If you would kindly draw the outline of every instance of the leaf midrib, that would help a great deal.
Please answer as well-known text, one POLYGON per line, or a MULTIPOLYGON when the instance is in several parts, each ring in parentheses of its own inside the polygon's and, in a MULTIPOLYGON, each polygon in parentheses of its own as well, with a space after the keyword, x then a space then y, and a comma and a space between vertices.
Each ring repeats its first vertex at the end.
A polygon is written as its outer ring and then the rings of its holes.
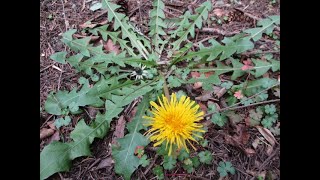
MULTIPOLYGON (((133 133, 132 135, 132 139, 131 140, 128 148, 127 151, 125 159, 126 160, 124 161, 125 163, 129 154, 129 150, 133 142, 133 140, 135 136, 137 133, 137 129, 140 122, 137 122, 133 133)), ((143 113, 143 109, 145 109, 147 103, 144 103, 142 108, 141 109, 138 117, 142 117, 141 116, 143 113)))
MULTIPOLYGON (((59 157, 60 157, 64 158, 68 153, 70 151, 75 147, 79 145, 83 140, 87 138, 100 127, 103 123, 107 122, 107 118, 104 118, 106 119, 102 122, 95 128, 86 136, 87 137, 82 138, 77 144, 74 140, 75 144, 75 145, 70 147, 67 151, 65 151, 60 154, 59 153, 59 157), (63 156, 60 156, 61 155, 63 156)), ((50 161, 52 162, 48 164, 50 165, 48 165, 40 171, 40 174, 54 163, 56 161, 50 161)), ((70 157, 67 159, 70 160, 72 159, 69 159, 70 157)))
POLYGON ((204 13, 206 9, 207 11, 207 6, 204 6, 204 8, 201 12, 196 19, 196 20, 193 21, 189 26, 182 36, 176 41, 175 40, 174 44, 178 42, 178 45, 177 43, 173 49, 172 49, 173 51, 177 49, 177 47, 178 49, 180 45, 186 35, 188 35, 191 28, 192 27, 194 26, 196 21, 197 21, 199 17, 201 18, 203 13, 204 13))
POLYGON ((266 29, 279 20, 272 20, 274 21, 270 21, 272 22, 266 26, 260 28, 262 29, 260 30, 254 34, 249 37, 252 38, 256 36, 260 33, 261 33, 266 29))
POLYGON ((121 21, 116 14, 112 9, 110 5, 109 4, 108 0, 104 0, 106 4, 110 10, 114 17, 118 22, 119 24, 120 22, 121 29, 127 33, 129 38, 131 42, 132 43, 136 46, 139 52, 143 55, 145 59, 148 59, 145 53, 141 48, 137 42, 138 41, 140 40, 135 41, 131 36, 133 35, 124 27, 124 26, 121 21))

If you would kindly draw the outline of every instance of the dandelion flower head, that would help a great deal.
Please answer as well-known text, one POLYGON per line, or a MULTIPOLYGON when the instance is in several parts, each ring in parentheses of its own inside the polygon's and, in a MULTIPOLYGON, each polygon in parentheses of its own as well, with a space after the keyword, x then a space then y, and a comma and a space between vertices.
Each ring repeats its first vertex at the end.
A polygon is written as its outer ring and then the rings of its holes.
POLYGON ((196 148, 192 145, 191 141, 197 142, 194 136, 201 138, 203 137, 195 133, 198 132, 206 132, 202 129, 202 125, 198 122, 203 118, 204 112, 199 110, 200 106, 190 99, 189 97, 183 96, 178 100, 174 92, 171 96, 170 101, 162 94, 162 102, 158 96, 159 105, 152 101, 150 103, 153 108, 152 108, 151 112, 153 116, 152 117, 144 116, 144 118, 148 120, 144 126, 152 127, 145 133, 149 136, 150 140, 155 142, 154 146, 160 146, 165 140, 167 149, 169 143, 169 150, 168 154, 171 155, 172 151, 172 147, 174 144, 177 145, 178 149, 185 148, 188 152, 188 148, 186 144, 186 140, 195 150, 196 148))

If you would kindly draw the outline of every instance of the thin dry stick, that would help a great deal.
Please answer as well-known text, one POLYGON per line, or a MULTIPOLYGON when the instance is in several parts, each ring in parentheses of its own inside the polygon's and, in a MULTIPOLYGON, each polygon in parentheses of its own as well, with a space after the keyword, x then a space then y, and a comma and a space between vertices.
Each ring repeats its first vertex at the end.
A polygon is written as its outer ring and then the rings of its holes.
POLYGON ((68 25, 69 27, 68 22, 66 19, 64 5, 63 0, 60 0, 62 4, 63 12, 64 19, 66 32, 68 29, 68 25))
POLYGON ((40 128, 40 129, 44 127, 42 126, 45 126, 49 119, 51 119, 51 118, 53 115, 54 114, 50 115, 42 125, 40 128))
MULTIPOLYGON (((238 102, 240 103, 237 103, 228 107, 221 109, 217 112, 218 111, 211 113, 209 113, 203 116, 206 117, 216 113, 220 112, 224 110, 231 110, 232 108, 233 107, 234 107, 242 103, 243 102, 238 102)), ((277 86, 281 84, 279 83, 276 84, 264 90, 260 91, 260 92, 253 95, 248 98, 249 99, 251 99, 264 92, 270 90, 268 89, 272 89, 272 88, 277 86)), ((255 105, 258 103, 253 104, 255 105)), ((264 102, 266 102, 265 100, 264 102)), ((252 103, 251 105, 253 105, 252 103)), ((242 106, 241 108, 243 108, 242 106)))
POLYGON ((260 172, 262 168, 264 168, 265 165, 276 155, 280 148, 279 147, 272 153, 274 154, 272 154, 262 163, 258 169, 259 169, 260 172))
POLYGON ((90 21, 90 22, 105 14, 109 11, 107 10, 103 10, 101 13, 86 21, 86 22, 90 21))
POLYGON ((209 113, 203 116, 205 117, 215 114, 219 112, 221 112, 229 110, 241 109, 242 108, 253 106, 264 104, 276 102, 280 101, 280 99, 276 99, 272 100, 264 101, 260 102, 247 105, 234 107, 232 108, 228 107, 220 109, 219 111, 214 111, 216 112, 209 113))
POLYGON ((44 71, 53 65, 50 65, 44 68, 45 69, 40 70, 40 73, 44 71))
POLYGON ((249 52, 243 53, 243 55, 247 55, 248 57, 248 55, 263 54, 271 53, 274 54, 278 54, 281 52, 279 51, 262 51, 260 52, 256 51, 253 51, 249 52))
POLYGON ((223 108, 219 110, 220 112, 228 110, 232 110, 248 107, 258 105, 270 103, 277 102, 281 100, 279 99, 276 99, 272 100, 264 101, 260 102, 251 104, 242 106, 238 106, 233 108, 228 108, 230 107, 223 108))
POLYGON ((144 172, 144 176, 145 175, 148 173, 155 163, 158 157, 158 154, 156 154, 153 161, 144 172))
POLYGON ((202 28, 202 29, 198 31, 202 32, 211 33, 215 33, 227 36, 231 36, 235 34, 237 34, 241 31, 237 31, 227 32, 217 28, 202 28))
POLYGON ((58 81, 58 90, 59 92, 61 82, 61 78, 63 71, 61 71, 60 74, 58 81))
POLYGON ((208 180, 210 179, 208 179, 203 177, 199 177, 194 175, 187 175, 187 177, 195 179, 208 180))

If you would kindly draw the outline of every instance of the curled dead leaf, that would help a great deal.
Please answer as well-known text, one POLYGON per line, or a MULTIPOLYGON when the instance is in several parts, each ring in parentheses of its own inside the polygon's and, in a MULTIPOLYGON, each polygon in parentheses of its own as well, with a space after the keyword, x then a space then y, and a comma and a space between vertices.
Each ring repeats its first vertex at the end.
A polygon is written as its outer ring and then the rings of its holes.
POLYGON ((216 16, 220 17, 224 15, 224 11, 221 9, 217 8, 213 10, 213 12, 216 16))
POLYGON ((195 98, 197 100, 202 101, 215 100, 217 100, 213 98, 212 95, 213 92, 211 91, 204 91, 202 95, 195 98))
POLYGON ((94 170, 102 169, 103 168, 112 166, 112 165, 114 162, 112 158, 111 157, 107 157, 109 158, 106 158, 102 160, 101 161, 98 165, 96 169, 94 170))
POLYGON ((41 128, 40 135, 40 140, 41 140, 50 136, 54 133, 54 130, 52 129, 43 128, 42 130, 41 128))
POLYGON ((53 121, 48 121, 47 124, 50 128, 51 129, 56 130, 56 128, 54 124, 55 120, 51 120, 53 121))
POLYGON ((224 88, 220 88, 219 91, 215 92, 214 93, 217 99, 220 99, 227 91, 227 89, 223 87, 224 88))
POLYGON ((256 126, 258 130, 262 135, 271 145, 273 147, 277 142, 273 135, 270 131, 271 130, 269 130, 265 128, 260 126, 256 126))
POLYGON ((90 22, 86 22, 78 26, 82 29, 87 28, 95 28, 93 27, 97 26, 97 24, 93 24, 90 22))

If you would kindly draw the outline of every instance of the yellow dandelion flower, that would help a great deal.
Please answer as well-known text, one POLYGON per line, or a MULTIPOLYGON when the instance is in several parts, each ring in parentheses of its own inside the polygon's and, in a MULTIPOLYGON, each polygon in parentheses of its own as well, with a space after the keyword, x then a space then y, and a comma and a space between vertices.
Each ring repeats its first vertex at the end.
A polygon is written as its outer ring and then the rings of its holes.
POLYGON ((182 96, 178 101, 175 92, 171 96, 170 103, 164 95, 162 95, 162 102, 158 96, 159 105, 152 101, 150 103, 153 107, 151 111, 153 117, 144 116, 143 118, 150 120, 144 126, 152 126, 146 133, 149 137, 151 141, 157 141, 153 146, 158 146, 166 140, 166 149, 170 142, 169 153, 170 157, 172 150, 172 145, 176 144, 178 148, 184 147, 189 152, 186 144, 186 140, 195 150, 196 148, 191 144, 190 140, 197 142, 193 137, 193 135, 201 138, 203 137, 194 133, 197 132, 206 132, 200 128, 203 126, 198 122, 203 118, 204 112, 199 110, 199 104, 194 105, 195 101, 190 100, 190 97, 182 96))

